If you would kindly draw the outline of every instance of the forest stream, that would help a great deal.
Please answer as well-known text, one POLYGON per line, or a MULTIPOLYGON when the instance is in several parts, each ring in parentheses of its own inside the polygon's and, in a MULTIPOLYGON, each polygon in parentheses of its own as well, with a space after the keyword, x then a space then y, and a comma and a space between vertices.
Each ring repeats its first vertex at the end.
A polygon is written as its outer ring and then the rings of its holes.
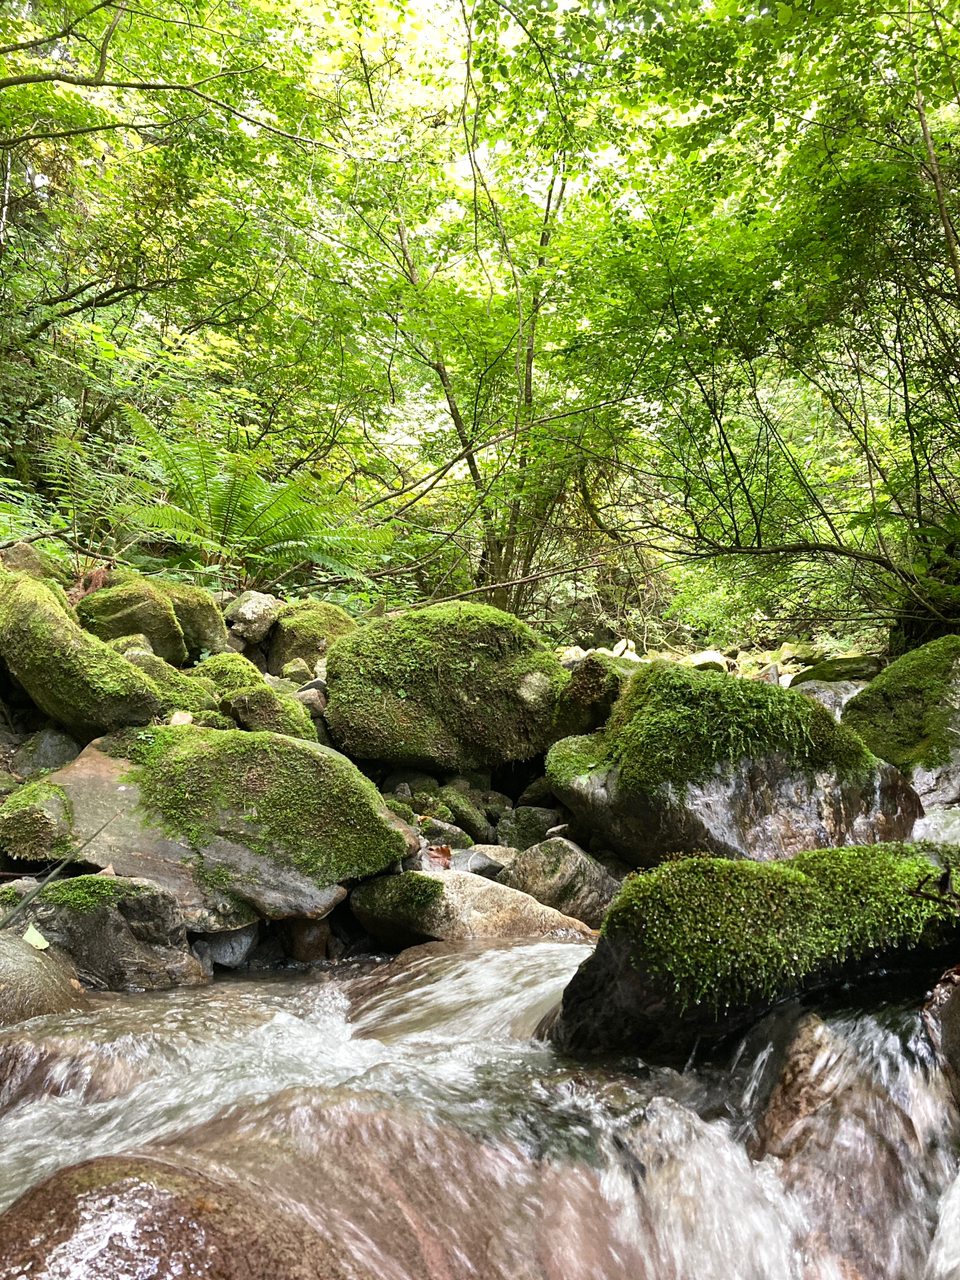
MULTIPOLYGON (((955 1111, 922 1031, 918 1000, 901 1003, 884 990, 869 1009, 832 1004, 815 1023, 796 1005, 783 1006, 727 1052, 678 1072, 624 1057, 586 1064, 563 1058, 533 1033, 591 947, 579 942, 429 943, 383 965, 339 966, 293 975, 227 977, 206 988, 95 997, 93 1011, 41 1018, 0 1032, 0 1209, 45 1178, 82 1160, 133 1152, 246 1195, 271 1222, 295 1220, 337 1258, 329 1272, 307 1269, 301 1274, 409 1280, 460 1280, 465 1277, 567 1280, 943 1280, 960 1274, 955 1111), (813 1056, 796 1049, 784 1072, 785 1049, 803 1016, 816 1044, 813 1056), (768 1100, 779 1076, 781 1115, 768 1100)), ((130 1186, 125 1194, 80 1196, 74 1228, 34 1267, 21 1255, 2 1280, 216 1275, 195 1265, 208 1203, 203 1197, 160 1245, 130 1186)))

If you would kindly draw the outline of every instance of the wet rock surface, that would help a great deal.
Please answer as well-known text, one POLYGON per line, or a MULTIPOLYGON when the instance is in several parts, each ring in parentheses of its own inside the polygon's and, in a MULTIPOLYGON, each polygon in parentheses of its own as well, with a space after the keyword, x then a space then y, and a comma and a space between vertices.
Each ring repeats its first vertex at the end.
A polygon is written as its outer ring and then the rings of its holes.
POLYGON ((668 853, 709 850, 723 856, 763 861, 783 859, 810 848, 908 839, 923 809, 919 799, 899 770, 880 761, 863 781, 845 781, 826 771, 814 772, 793 768, 779 755, 755 759, 744 759, 734 767, 718 765, 708 778, 678 788, 668 784, 658 793, 646 793, 623 787, 618 767, 598 767, 554 783, 556 791, 586 828, 595 832, 622 858, 634 866, 654 866, 668 853))
POLYGON ((405 873, 368 881, 353 891, 350 900, 354 914, 369 932, 391 946, 407 946, 431 939, 449 941, 476 938, 502 938, 589 934, 587 925, 538 902, 526 894, 465 871, 438 871, 405 873))
POLYGON ((27 943, 15 932, 5 930, 0 933, 0 1026, 8 1026, 28 1019, 81 1007, 83 1000, 75 974, 66 966, 27 943))
MULTIPOLYGON (((149 880, 114 877, 82 876, 51 883, 21 909, 15 921, 19 933, 32 924, 47 942, 68 957, 85 986, 116 991, 164 989, 182 985, 200 985, 206 980, 200 965, 188 948, 184 917, 175 896, 149 880)), ((28 879, 15 882, 6 889, 22 897, 37 887, 37 882, 28 879)))

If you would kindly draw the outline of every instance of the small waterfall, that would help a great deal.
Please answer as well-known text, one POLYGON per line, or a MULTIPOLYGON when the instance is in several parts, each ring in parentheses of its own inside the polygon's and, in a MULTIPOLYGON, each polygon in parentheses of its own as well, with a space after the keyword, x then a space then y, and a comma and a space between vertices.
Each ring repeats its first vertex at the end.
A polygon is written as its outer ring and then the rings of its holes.
MULTIPOLYGON (((79 1161, 127 1153, 194 1176, 317 1241, 349 1280, 867 1280, 956 1280, 960 1275, 960 1209, 954 1108, 909 1006, 877 1013, 840 1010, 815 1018, 787 1006, 753 1030, 727 1061, 699 1064, 681 1072, 625 1058, 586 1063, 562 1058, 532 1034, 590 948, 580 942, 429 944, 360 976, 330 981, 331 973, 230 979, 204 989, 96 999, 93 1011, 42 1019, 0 1033, 0 1205, 10 1205, 26 1188, 79 1161)), ((104 1200, 97 1222, 138 1262, 130 1276, 167 1276, 134 1230, 143 1206, 131 1190, 104 1200)), ((52 1280, 87 1280, 100 1275, 80 1227, 44 1273, 52 1280)), ((0 1278, 14 1280, 5 1262, 0 1238, 0 1278)))

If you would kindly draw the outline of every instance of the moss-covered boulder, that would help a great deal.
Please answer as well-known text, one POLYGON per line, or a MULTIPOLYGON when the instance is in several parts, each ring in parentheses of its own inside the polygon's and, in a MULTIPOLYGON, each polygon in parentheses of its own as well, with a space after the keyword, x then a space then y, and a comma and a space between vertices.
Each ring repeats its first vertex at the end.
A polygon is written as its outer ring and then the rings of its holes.
POLYGON ((7 571, 24 573, 34 578, 54 581, 62 587, 69 587, 74 580, 67 563, 39 547, 36 543, 19 542, 0 551, 0 563, 7 571))
POLYGON ((377 620, 338 640, 331 648, 327 669, 328 699, 326 718, 336 741, 353 757, 440 770, 484 768, 537 755, 552 740, 556 701, 570 677, 532 629, 510 615, 486 606, 450 603, 377 620))
POLYGON ((608 911, 596 952, 582 966, 564 992, 560 1016, 550 1035, 557 1044, 570 1051, 624 1049, 641 1053, 648 1061, 685 1059, 698 1039, 718 1038, 741 1029, 778 1001, 862 969, 885 966, 914 949, 940 945, 957 934, 957 914, 948 901, 912 894, 926 877, 938 877, 941 870, 932 847, 883 845, 810 850, 785 863, 769 865, 704 857, 675 861, 628 879, 608 911))
POLYGON ((699 672, 673 663, 659 662, 641 668, 622 693, 605 728, 594 735, 568 738, 554 745, 547 758, 547 776, 553 792, 576 814, 579 828, 591 832, 633 866, 652 866, 670 853, 708 850, 726 856, 763 860, 788 857, 805 848, 908 838, 921 811, 919 800, 897 769, 874 758, 854 732, 836 723, 825 707, 792 691, 715 672, 699 672))
POLYGON ((5 930, 0 933, 0 1027, 12 1025, 30 1018, 82 1008, 84 1000, 75 977, 67 966, 26 942, 16 932, 5 930))
POLYGON ((77 616, 82 626, 104 641, 139 633, 147 636, 155 653, 173 666, 183 666, 187 661, 188 653, 183 634, 171 601, 153 581, 131 571, 121 570, 106 574, 105 585, 89 592, 76 605, 77 616))
POLYGON ((827 681, 872 680, 881 672, 883 665, 881 660, 875 656, 854 654, 829 658, 810 666, 793 676, 790 687, 810 681, 827 681))
POLYGON ((305 662, 313 676, 318 659, 324 656, 334 641, 357 630, 357 624, 345 611, 332 603, 309 599, 284 604, 277 612, 275 626, 271 636, 268 657, 268 671, 275 676, 284 675, 284 668, 293 661, 300 660, 305 662))
POLYGON ((90 745, 72 764, 35 786, 34 812, 21 800, 20 825, 31 831, 40 821, 36 812, 52 797, 62 797, 62 813, 69 826, 68 840, 84 845, 83 861, 124 876, 149 878, 174 894, 190 930, 210 933, 248 924, 255 912, 268 918, 323 917, 346 895, 339 882, 375 874, 417 847, 415 835, 387 810, 373 784, 339 753, 317 744, 265 732, 211 730, 185 725, 135 730, 90 745))
POLYGON ((947 635, 912 651, 895 661, 843 708, 843 723, 857 732, 875 754, 895 765, 907 776, 925 804, 956 803, 960 798, 960 635, 947 635))
POLYGON ((203 654, 217 654, 227 649, 227 631, 223 616, 212 596, 204 590, 196 586, 157 578, 150 581, 170 602, 181 631, 189 659, 196 662, 203 654))
POLYGON ((28 861, 45 861, 66 856, 71 850, 72 814, 69 800, 63 789, 49 779, 41 779, 25 785, 6 798, 0 806, 0 850, 12 858, 28 861))
POLYGON ((590 733, 604 725, 624 688, 637 670, 636 661, 593 650, 576 666, 559 702, 557 709, 557 726, 566 735, 590 733))
MULTIPOLYGON (((200 964, 190 950, 183 915, 173 894, 149 880, 97 875, 83 875, 54 881, 44 887, 19 912, 12 927, 21 934, 31 924, 49 944, 70 959, 80 980, 88 987, 118 991, 167 989, 176 986, 202 986, 207 980, 200 964)), ((0 889, 0 914, 37 888, 35 880, 22 879, 0 889)))
POLYGON ((158 690, 160 698, 160 714, 166 717, 176 711, 187 711, 193 713, 216 712, 218 708, 218 700, 212 683, 191 676, 176 669, 156 655, 133 649, 126 656, 127 660, 149 677, 158 690))
POLYGON ((388 946, 399 948, 432 940, 452 941, 476 938, 508 938, 588 935, 588 926, 536 901, 518 890, 464 871, 442 870, 378 877, 361 884, 351 893, 350 906, 359 921, 373 936, 388 946))
POLYGON ((250 660, 235 652, 223 652, 202 661, 189 672, 190 677, 206 682, 213 687, 219 698, 227 697, 243 690, 262 685, 266 687, 262 674, 250 660))
POLYGON ((102 641, 80 628, 49 585, 21 574, 0 575, 0 658, 37 706, 59 724, 85 738, 127 725, 147 723, 159 713, 161 698, 150 680, 102 641))
POLYGON ((276 690, 262 682, 257 685, 236 691, 221 699, 219 710, 230 717, 242 728, 253 731, 268 731, 317 742, 317 731, 306 707, 294 697, 276 690))

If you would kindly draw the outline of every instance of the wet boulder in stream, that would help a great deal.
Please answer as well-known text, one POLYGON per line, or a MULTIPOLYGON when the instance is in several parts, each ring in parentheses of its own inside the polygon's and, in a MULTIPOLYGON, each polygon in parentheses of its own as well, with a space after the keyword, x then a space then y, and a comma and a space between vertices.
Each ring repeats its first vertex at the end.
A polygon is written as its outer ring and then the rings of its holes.
POLYGON ((555 837, 516 853, 507 866, 496 876, 499 882, 528 894, 544 904, 584 922, 592 928, 600 928, 607 909, 619 890, 620 884, 597 862, 571 841, 560 837, 555 837))
POLYGON ((553 791, 602 843, 634 866, 654 866, 669 854, 709 851, 728 857, 764 860, 788 858, 806 848, 906 839, 922 811, 919 799, 896 768, 873 757, 854 732, 836 723, 825 707, 792 691, 715 672, 702 672, 660 661, 640 669, 621 696, 606 727, 592 736, 567 738, 553 745, 547 757, 547 776, 553 791))
MULTIPOLYGON (((8 1026, 24 1020, 52 1013, 66 1012, 83 1006, 83 999, 76 976, 69 967, 25 941, 16 932, 5 930, 0 933, 0 1026, 8 1026)), ((7 909, 0 907, 0 913, 7 909)))
MULTIPOLYGON (((150 990, 202 985, 206 980, 201 966, 188 947, 184 917, 173 894, 148 880, 96 875, 84 875, 55 881, 46 886, 16 915, 14 927, 17 933, 32 925, 50 945, 68 956, 85 986, 108 990, 150 990)), ((37 888, 37 882, 27 877, 0 889, 0 911, 37 888)))
POLYGON ((875 845, 807 851, 786 863, 768 864, 703 857, 678 860, 629 878, 608 911, 599 944, 568 985, 549 1035, 558 1046, 570 1052, 633 1051, 652 1062, 684 1062, 698 1040, 715 1041, 746 1027, 778 1001, 894 962, 906 963, 912 950, 943 944, 957 935, 956 915, 947 899, 917 897, 912 892, 926 878, 936 878, 940 871, 917 846, 875 845))
POLYGON ((376 938, 392 947, 405 947, 431 940, 450 941, 477 938, 514 938, 589 935, 591 931, 584 923, 542 904, 525 893, 471 873, 454 870, 435 870, 374 878, 355 888, 350 897, 351 910, 364 927, 376 938))

